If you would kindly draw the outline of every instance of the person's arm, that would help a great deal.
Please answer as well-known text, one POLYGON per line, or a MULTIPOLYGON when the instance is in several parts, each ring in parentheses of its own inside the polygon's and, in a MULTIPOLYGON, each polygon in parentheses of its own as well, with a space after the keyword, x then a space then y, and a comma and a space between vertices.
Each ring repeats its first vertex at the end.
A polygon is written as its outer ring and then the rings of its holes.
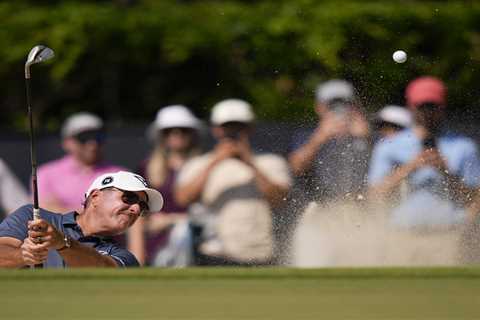
POLYGON ((272 206, 276 206, 280 205, 282 201, 286 196, 289 190, 288 186, 284 186, 273 182, 259 169, 253 164, 250 165, 253 170, 255 175, 255 180, 257 187, 267 200, 272 206))
POLYGON ((117 267, 118 265, 114 258, 107 255, 102 255, 93 248, 82 245, 81 243, 71 238, 70 247, 65 247, 64 235, 53 226, 43 219, 31 221, 28 222, 28 237, 37 245, 30 249, 33 255, 38 254, 46 249, 52 249, 57 251, 61 256, 68 267, 117 267), (41 243, 36 243, 40 237, 42 239, 41 243))
POLYGON ((218 162, 214 158, 204 170, 199 173, 195 178, 191 179, 189 183, 183 184, 181 186, 177 186, 174 193, 176 202, 181 206, 185 207, 198 200, 204 188, 209 176, 211 171, 215 167, 218 162))
MULTIPOLYGON (((117 262, 111 257, 107 255, 103 255, 98 252, 93 248, 82 245, 81 243, 75 240, 71 240, 71 248, 66 248, 60 251, 56 250, 62 257, 68 267, 118 267, 117 262)), ((49 247, 47 245, 41 244, 45 247, 49 247)))
MULTIPOLYGON (((255 182, 258 189, 272 206, 276 206, 280 205, 282 201, 287 194, 289 189, 288 185, 283 185, 271 180, 255 163, 254 158, 248 139, 248 137, 245 137, 237 142, 237 157, 241 160, 253 170, 255 182)), ((289 170, 285 167, 286 168, 277 168, 279 174, 285 171, 289 170)))
POLYGON ((291 153, 288 158, 292 171, 295 176, 300 176, 310 169, 317 153, 323 145, 334 137, 346 134, 348 129, 345 119, 341 118, 331 112, 327 112, 324 116, 318 126, 313 133, 308 139, 306 143, 291 153))
POLYGON ((236 151, 235 142, 226 140, 224 141, 220 141, 216 146, 211 161, 205 168, 193 178, 186 183, 183 181, 175 187, 175 191, 174 193, 175 199, 179 205, 185 207, 198 200, 208 180, 209 175, 218 163, 234 155, 236 151))
POLYGON ((144 228, 146 227, 145 218, 141 216, 128 231, 127 236, 128 250, 134 255, 141 265, 145 264, 146 257, 145 249, 146 245, 145 243, 144 228))
POLYGON ((47 259, 48 250, 42 250, 34 252, 30 249, 36 245, 28 239, 23 242, 17 239, 9 237, 0 237, 0 268, 19 268, 24 267, 30 265, 35 265, 40 264, 47 259))
POLYGON ((368 190, 368 195, 369 199, 376 200, 385 200, 395 189, 399 187, 402 182, 414 171, 417 169, 418 165, 417 161, 415 160, 400 166, 392 171, 391 174, 386 175, 381 181, 370 186, 368 190))

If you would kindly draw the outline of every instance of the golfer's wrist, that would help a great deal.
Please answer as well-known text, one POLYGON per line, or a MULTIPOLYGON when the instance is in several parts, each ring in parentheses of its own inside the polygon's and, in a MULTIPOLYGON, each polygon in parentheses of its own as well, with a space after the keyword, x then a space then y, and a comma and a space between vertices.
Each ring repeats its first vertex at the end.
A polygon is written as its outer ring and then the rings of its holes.
POLYGON ((55 250, 57 251, 61 251, 67 249, 71 247, 71 240, 69 237, 62 233, 60 233, 57 245, 55 246, 55 250))

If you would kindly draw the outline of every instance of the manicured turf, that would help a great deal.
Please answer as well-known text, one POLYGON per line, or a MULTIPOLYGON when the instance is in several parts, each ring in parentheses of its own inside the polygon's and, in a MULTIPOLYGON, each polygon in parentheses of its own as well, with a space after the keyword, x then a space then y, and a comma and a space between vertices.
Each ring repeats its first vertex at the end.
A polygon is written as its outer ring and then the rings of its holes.
POLYGON ((16 271, 0 270, 0 281, 2 288, 0 292, 0 319, 182 319, 417 319, 480 319, 480 268, 432 268, 330 269, 296 270, 283 268, 275 269, 210 269, 198 268, 181 270, 149 269, 123 270, 25 270, 16 271))

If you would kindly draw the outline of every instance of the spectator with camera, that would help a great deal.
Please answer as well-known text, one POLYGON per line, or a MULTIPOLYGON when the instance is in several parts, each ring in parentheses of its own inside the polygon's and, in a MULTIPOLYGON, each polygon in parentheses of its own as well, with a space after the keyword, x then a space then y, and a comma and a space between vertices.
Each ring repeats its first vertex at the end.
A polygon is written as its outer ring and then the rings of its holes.
POLYGON ((389 200, 404 180, 407 184, 407 194, 392 211, 391 219, 396 226, 407 227, 441 227, 463 223, 467 218, 465 209, 475 197, 477 189, 480 185, 480 161, 477 145, 471 139, 450 130, 446 127, 447 88, 441 80, 433 77, 419 77, 408 84, 405 95, 407 104, 413 113, 414 121, 413 127, 379 143, 374 148, 369 174, 369 193, 372 199, 389 200))
POLYGON ((212 151, 189 160, 180 171, 175 190, 177 200, 180 205, 189 205, 192 211, 191 216, 193 221, 199 210, 194 208, 203 208, 204 215, 209 218, 203 220, 205 224, 201 242, 198 248, 199 253, 197 263, 204 265, 262 265, 271 264, 273 260, 273 237, 272 216, 273 208, 283 205, 285 196, 290 186, 290 177, 287 162, 280 156, 273 154, 257 154, 251 148, 249 138, 253 132, 254 114, 251 107, 247 102, 236 99, 228 99, 218 103, 213 107, 211 115, 212 133, 217 142, 212 151))
POLYGON ((68 212, 74 210, 81 210, 84 198, 84 192, 96 177, 104 173, 126 170, 122 167, 106 163, 103 159, 103 146, 106 138, 106 134, 103 121, 96 115, 86 112, 81 112, 70 115, 64 122, 61 132, 63 149, 66 153, 62 158, 51 161, 40 166, 38 170, 38 188, 39 192, 40 206, 45 209, 56 212, 68 212))
POLYGON ((315 111, 318 116, 318 122, 314 131, 302 129, 294 136, 292 143, 292 151, 289 156, 289 162, 294 174, 298 179, 297 187, 302 189, 298 193, 307 196, 307 201, 327 202, 341 200, 356 199, 363 190, 367 168, 369 152, 369 138, 370 132, 368 123, 360 108, 355 89, 351 83, 344 80, 335 79, 322 83, 317 87, 315 111))
POLYGON ((315 111, 318 117, 315 128, 311 130, 301 129, 294 136, 292 143, 292 151, 289 156, 289 162, 296 179, 295 186, 289 204, 293 205, 291 211, 301 214, 292 239, 292 263, 297 266, 336 266, 339 262, 338 257, 345 253, 349 256, 360 255, 345 250, 341 236, 357 224, 354 222, 362 208, 370 147, 370 128, 362 109, 354 86, 346 80, 333 79, 320 84, 316 90, 315 111))

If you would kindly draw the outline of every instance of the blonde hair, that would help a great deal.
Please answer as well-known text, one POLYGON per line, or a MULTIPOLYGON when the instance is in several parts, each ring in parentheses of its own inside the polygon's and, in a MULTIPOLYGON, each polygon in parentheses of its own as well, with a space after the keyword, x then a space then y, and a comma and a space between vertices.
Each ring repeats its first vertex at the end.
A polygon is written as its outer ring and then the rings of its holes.
MULTIPOLYGON (((151 186, 155 188, 159 188, 164 183, 168 173, 168 153, 161 142, 160 140, 159 142, 148 158, 145 169, 145 177, 151 186)), ((201 151, 196 142, 197 140, 195 135, 192 141, 192 143, 188 150, 185 154, 185 161, 201 153, 201 151)))

